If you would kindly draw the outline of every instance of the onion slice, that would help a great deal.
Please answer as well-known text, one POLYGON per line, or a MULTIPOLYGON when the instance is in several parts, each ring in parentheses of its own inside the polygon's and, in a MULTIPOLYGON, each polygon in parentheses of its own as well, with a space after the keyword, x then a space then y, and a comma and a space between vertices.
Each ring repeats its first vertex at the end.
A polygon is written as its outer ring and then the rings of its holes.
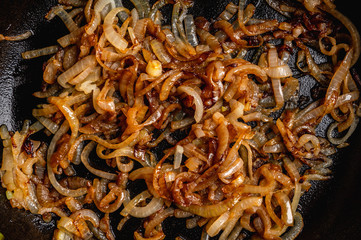
POLYGON ((99 177, 101 177, 110 180, 115 180, 117 179, 117 175, 115 174, 99 170, 94 168, 89 164, 88 160, 90 153, 95 146, 95 142, 89 142, 84 148, 81 154, 81 160, 84 165, 89 171, 90 172, 99 177))
POLYGON ((275 67, 271 67, 265 68, 265 70, 268 76, 272 78, 284 78, 292 76, 292 71, 288 65, 282 65, 275 67))
POLYGON ((193 97, 193 101, 195 105, 195 111, 194 118, 197 123, 200 122, 203 116, 204 109, 202 100, 199 94, 192 88, 188 86, 184 86, 184 85, 177 88, 177 91, 181 93, 183 92, 193 97))
POLYGON ((111 10, 107 15, 104 20, 104 24, 103 27, 105 35, 107 39, 113 46, 119 50, 119 51, 124 52, 128 45, 128 41, 125 40, 120 34, 116 32, 113 26, 115 18, 118 13, 123 12, 127 13, 129 16, 130 12, 127 8, 122 7, 118 7, 111 10))
POLYGON ((134 207, 130 210, 129 214, 134 217, 141 218, 149 217, 151 215, 160 210, 163 206, 163 199, 161 198, 157 198, 153 197, 152 199, 146 206, 142 207, 134 207))
POLYGON ((68 82, 82 72, 89 67, 98 65, 97 64, 97 63, 95 55, 88 55, 81 60, 79 61, 66 71, 60 75, 59 76, 57 80, 60 85, 65 88, 69 88, 71 86, 68 82))

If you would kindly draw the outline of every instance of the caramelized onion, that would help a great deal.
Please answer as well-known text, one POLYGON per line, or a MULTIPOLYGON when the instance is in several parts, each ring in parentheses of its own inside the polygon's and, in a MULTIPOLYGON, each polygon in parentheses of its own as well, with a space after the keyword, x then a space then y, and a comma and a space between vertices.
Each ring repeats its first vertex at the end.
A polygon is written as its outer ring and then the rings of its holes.
MULTIPOLYGON (((269 5, 289 18, 257 19, 259 6, 240 0, 237 5, 230 3, 215 21, 187 14, 193 1, 158 0, 152 7, 148 0, 132 0, 134 7, 126 9, 121 0, 59 0, 59 5, 52 7, 46 17, 49 21, 58 15, 70 32, 57 40, 59 45, 23 53, 25 59, 51 54, 55 54, 44 63, 41 89, 33 94, 43 101, 32 112, 37 121, 32 125, 26 120, 21 131, 9 132, 5 126, 0 127, 0 134, 4 144, 0 176, 11 206, 42 215, 45 221, 51 221, 51 212, 59 216, 53 239, 115 239, 110 220, 117 211, 123 216, 118 225, 118 231, 133 217, 142 219, 140 228, 134 234, 134 239, 162 239, 166 237, 161 227, 168 217, 186 218, 186 228, 203 227, 201 239, 218 236, 220 240, 244 238, 243 227, 252 238, 273 239, 294 239, 302 229, 302 218, 297 211, 301 196, 311 187, 312 181, 331 179, 332 154, 338 149, 348 145, 347 141, 356 128, 360 117, 358 78, 351 66, 356 62, 360 52, 360 37, 353 24, 336 10, 336 5, 331 1, 309 0, 299 1, 300 9, 280 1, 266 1, 269 5), (305 96, 310 95, 302 87, 303 75, 310 75, 318 82, 311 90, 312 103, 305 96), (327 113, 335 122, 330 124, 326 138, 320 137, 320 122, 325 123, 327 113), (47 137, 40 137, 41 141, 33 141, 33 134, 43 129, 51 141, 46 145, 47 137), (165 16, 162 7, 169 4, 172 9, 171 16, 165 16), (134 197, 134 185, 148 187, 134 197), (293 77, 293 67, 299 70, 293 77), (97 210, 105 215, 100 219, 97 210), (170 25, 162 25, 169 18, 170 25), (345 29, 335 26, 343 23, 345 29)), ((30 36, 26 33, 15 37, 0 36, 0 40, 21 40, 30 36)))
POLYGON ((47 47, 35 50, 23 52, 22 55, 23 59, 29 59, 36 58, 42 56, 54 54, 59 50, 59 47, 57 46, 50 46, 48 47, 47 47))
POLYGON ((181 86, 177 88, 178 93, 179 92, 184 92, 189 95, 193 97, 193 99, 195 107, 195 111, 194 118, 197 123, 200 122, 203 116, 204 109, 202 100, 198 93, 192 88, 187 86, 181 86))

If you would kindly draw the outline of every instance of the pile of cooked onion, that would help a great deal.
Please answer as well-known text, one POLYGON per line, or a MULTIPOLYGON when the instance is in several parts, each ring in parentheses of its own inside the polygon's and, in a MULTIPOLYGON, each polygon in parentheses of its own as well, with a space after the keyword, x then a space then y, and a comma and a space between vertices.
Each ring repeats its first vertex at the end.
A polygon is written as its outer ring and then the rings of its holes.
MULTIPOLYGON (((203 227, 202 239, 217 236, 221 239, 242 239, 251 234, 256 239, 295 239, 303 227, 302 216, 297 210, 300 198, 311 186, 311 180, 326 180, 330 178, 331 155, 339 148, 347 146, 347 140, 357 126, 361 112, 358 105, 359 91, 356 83, 357 77, 350 70, 360 55, 360 37, 354 25, 336 9, 333 1, 305 0, 285 2, 266 0, 267 4, 284 16, 281 20, 256 18, 257 7, 240 0, 238 6, 230 2, 215 21, 187 14, 193 3, 189 0, 159 0, 152 5, 146 0, 130 0, 136 8, 126 9, 120 0, 59 0, 59 5, 53 7, 45 17, 50 20, 58 16, 70 32, 56 41, 60 44, 22 53, 25 59, 48 55, 52 55, 44 65, 42 89, 33 95, 45 100, 33 110, 34 122, 25 121, 21 131, 11 132, 3 125, 0 132, 4 147, 0 174, 2 183, 12 207, 25 209, 42 216, 45 222, 55 218, 57 228, 54 232, 54 239, 116 239, 112 226, 120 230, 130 218, 143 218, 142 225, 134 234, 135 239, 163 239, 162 222, 169 217, 186 218, 186 228, 203 227), (305 74, 314 77, 313 101, 303 101, 299 95, 300 81, 305 74), (326 115, 333 119, 325 138, 317 135, 315 130, 326 115), (147 188, 132 198, 128 183, 136 180, 144 182, 147 188), (41 131, 51 138, 50 142, 35 141, 32 135, 41 131), (168 23, 163 16, 162 7, 170 4, 173 10, 168 23), (120 223, 110 223, 111 214, 122 215, 120 223), (315 53, 330 61, 320 63, 314 59, 315 53), (83 166, 88 173, 84 175, 77 172, 78 166, 83 166)), ((0 40, 22 40, 32 34, 26 33, 18 36, 6 37, 0 34, 0 40)))

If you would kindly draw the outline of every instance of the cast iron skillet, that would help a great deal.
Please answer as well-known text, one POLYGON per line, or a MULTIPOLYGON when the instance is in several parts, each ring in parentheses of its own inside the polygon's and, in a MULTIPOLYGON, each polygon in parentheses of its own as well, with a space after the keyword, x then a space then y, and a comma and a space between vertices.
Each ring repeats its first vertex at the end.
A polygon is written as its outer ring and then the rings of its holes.
MULTIPOLYGON (((6 124, 10 130, 19 130, 24 119, 31 119, 31 110, 38 101, 30 94, 39 89, 42 77, 42 64, 47 58, 45 57, 33 60, 22 60, 20 54, 24 51, 39 48, 56 44, 56 39, 64 35, 67 31, 59 20, 55 19, 50 22, 45 20, 44 16, 51 7, 56 4, 56 0, 39 1, 33 0, 0 0, 0 33, 7 35, 15 35, 31 29, 35 35, 25 41, 17 42, 0 42, 0 124, 6 124)), ((318 183, 311 188, 309 192, 302 197, 300 210, 304 218, 305 227, 298 239, 318 240, 323 239, 361 239, 361 206, 358 194, 361 190, 361 182, 358 174, 361 170, 361 129, 359 126, 350 140, 350 146, 339 151, 335 158, 333 168, 333 177, 330 181, 318 183)), ((44 223, 40 217, 32 215, 22 210, 12 209, 5 196, 5 190, 0 187, 0 230, 8 240, 27 239, 50 240, 55 224, 54 220, 49 223, 44 223)), ((209 19, 216 17, 225 7, 229 0, 195 0, 195 4, 192 10, 193 15, 204 16, 209 19)), ((168 219, 163 227, 168 239, 174 239, 178 235, 190 240, 200 239, 200 229, 186 230, 183 220, 168 219)), ((361 19, 357 12, 358 7, 353 0, 335 0, 339 10, 347 15, 361 29, 361 19)), ((134 219, 126 224, 125 231, 120 232, 114 231, 118 239, 132 239, 134 230, 140 225, 140 220, 134 219)), ((312 80, 305 78, 300 86, 307 90, 313 85, 312 80)), ((275 15, 274 10, 265 9, 259 14, 263 17, 271 17, 275 15)), ((262 0, 252 0, 252 4, 261 4, 262 0)), ((324 134, 325 126, 321 126, 319 133, 324 134)), ((358 70, 360 62, 353 67, 358 70)), ((137 189, 137 182, 132 188, 137 189)), ((116 217, 112 222, 117 223, 116 217)), ((126 0, 122 2, 130 2, 126 0)))

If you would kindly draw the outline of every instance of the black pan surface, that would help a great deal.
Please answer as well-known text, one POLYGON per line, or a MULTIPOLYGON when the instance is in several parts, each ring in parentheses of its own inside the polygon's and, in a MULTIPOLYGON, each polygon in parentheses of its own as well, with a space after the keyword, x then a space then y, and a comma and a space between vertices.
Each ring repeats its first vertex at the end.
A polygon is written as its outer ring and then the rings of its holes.
MULTIPOLYGON (((6 124, 10 130, 19 130, 24 119, 32 119, 31 110, 38 101, 31 94, 40 88, 42 76, 42 63, 48 59, 45 57, 33 60, 22 60, 20 53, 29 50, 56 44, 56 39, 66 33, 66 29, 59 20, 55 19, 50 22, 44 19, 45 14, 49 11, 50 7, 56 4, 55 0, 38 1, 34 0, 0 0, 0 33, 7 35, 16 35, 31 29, 35 35, 24 41, 18 42, 0 42, 0 124, 6 124)), ((361 203, 360 199, 361 185, 359 174, 361 170, 361 129, 359 126, 350 140, 350 146, 339 151, 334 158, 333 177, 330 181, 318 183, 311 188, 301 199, 301 205, 299 209, 304 217, 305 227, 298 239, 316 240, 331 239, 345 240, 350 239, 361 239, 361 203)), ((0 231, 9 240, 30 239, 48 240, 52 238, 52 234, 55 224, 54 220, 49 223, 44 223, 40 217, 18 209, 12 209, 5 196, 5 190, 0 187, 0 231)), ((196 0, 192 12, 195 16, 204 16, 209 19, 214 18, 224 9, 229 0, 196 0)), ((184 221, 180 220, 168 219, 164 227, 167 239, 173 239, 177 236, 181 236, 188 240, 200 239, 200 229, 186 230, 184 226, 184 221)), ((349 17, 361 31, 361 19, 357 11, 358 7, 353 0, 336 0, 336 4, 339 10, 349 17)), ((133 232, 140 224, 139 220, 135 219, 126 224, 126 231, 116 232, 117 239, 133 239, 133 232)), ((258 15, 265 18, 275 16, 275 11, 264 8, 258 15)), ((302 85, 305 89, 309 88, 312 80, 305 78, 302 85)), ((353 67, 360 73, 360 62, 353 67)), ((254 4, 262 4, 260 0, 250 0, 254 4)), ((324 134, 325 125, 320 129, 320 133, 324 134)))

